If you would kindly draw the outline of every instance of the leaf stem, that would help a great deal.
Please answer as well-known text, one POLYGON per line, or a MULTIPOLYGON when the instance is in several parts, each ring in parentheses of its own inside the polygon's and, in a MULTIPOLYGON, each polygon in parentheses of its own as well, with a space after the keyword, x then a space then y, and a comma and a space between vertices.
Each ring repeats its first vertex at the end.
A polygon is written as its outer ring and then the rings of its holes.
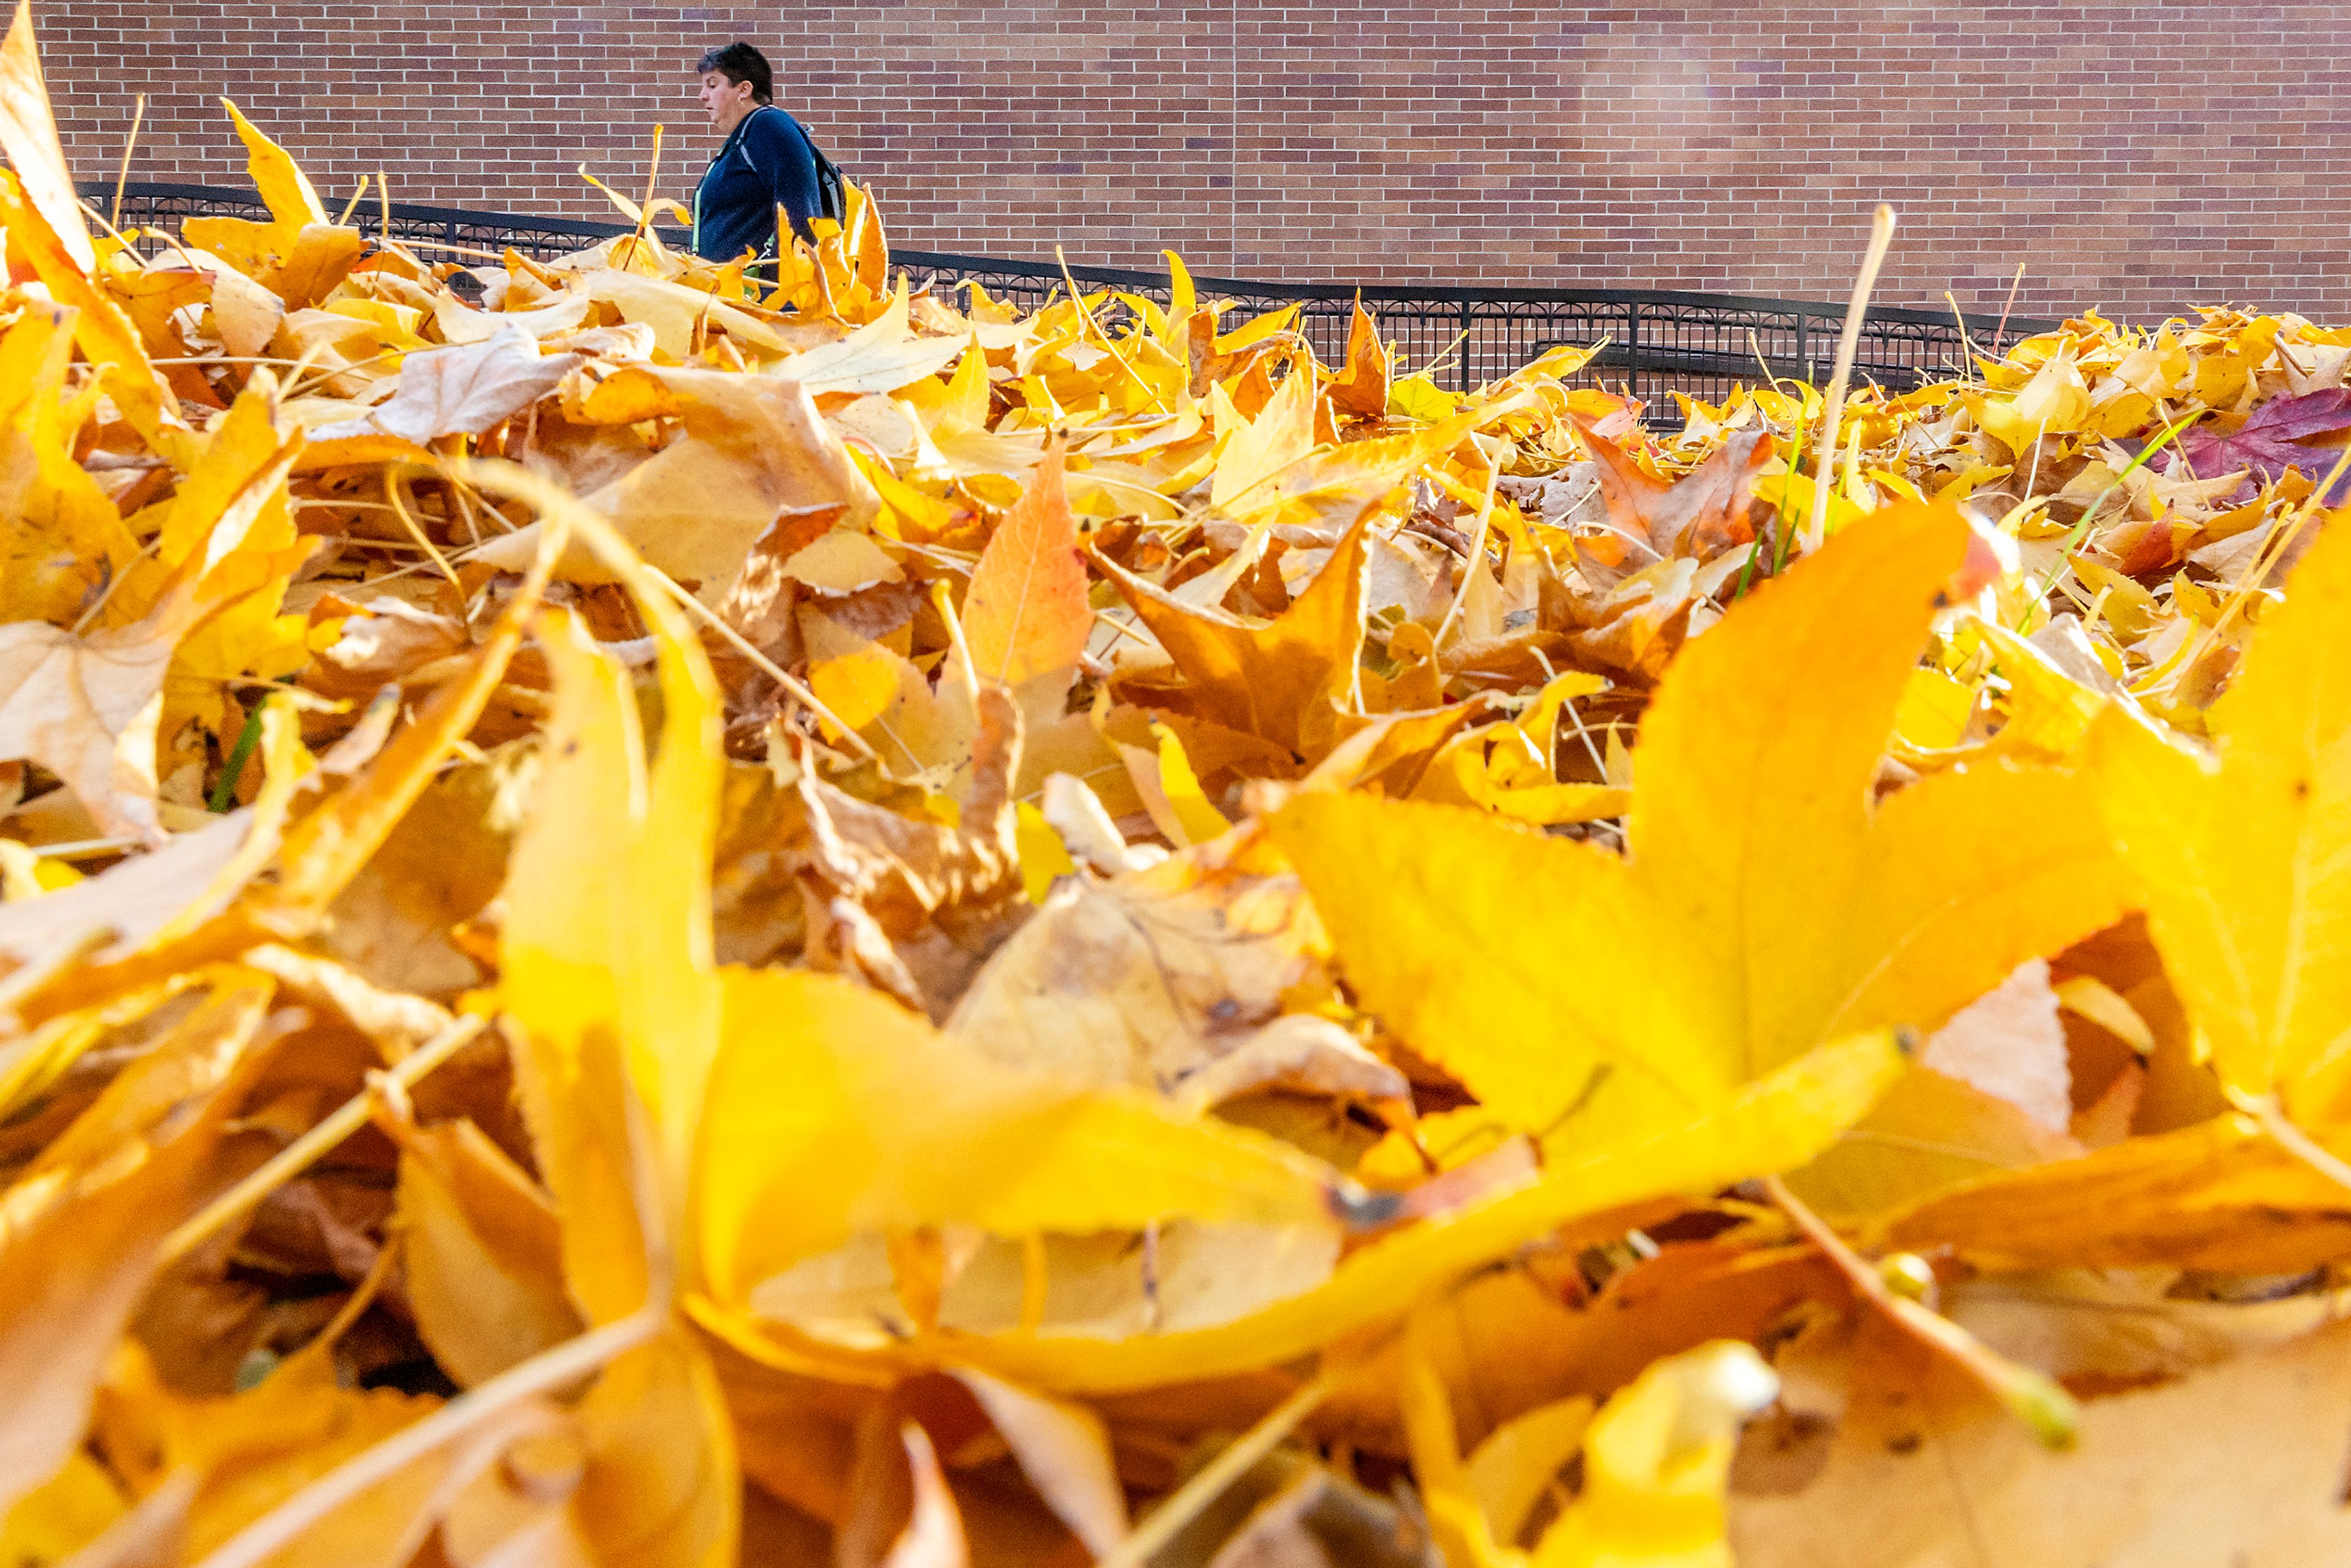
POLYGON ((840 731, 850 744, 867 759, 879 762, 879 756, 859 733, 831 710, 810 688, 789 674, 660 569, 643 561, 643 568, 657 584, 768 677, 796 701, 840 731))
POLYGON ((148 96, 142 90, 137 96, 133 118, 119 165, 117 181, 112 202, 110 226, 119 231, 122 203, 128 173, 142 121, 148 96))
POLYGON ((1867 302, 1891 242, 1896 225, 1896 213, 1890 204, 1880 204, 1874 217, 1871 239, 1853 291, 1840 337, 1833 377, 1826 397, 1815 460, 1814 486, 1803 543, 1807 553, 1817 550, 1824 540, 1834 458, 1838 445, 1842 413, 1867 302))
POLYGON ((1230 1444, 1165 1500, 1124 1539, 1097 1561, 1096 1568, 1141 1568, 1229 1487, 1287 1437, 1295 1427, 1335 1392, 1342 1376, 1341 1367, 1327 1363, 1317 1375, 1230 1444))
MULTIPOLYGON (((254 1208, 270 1194, 360 1129, 368 1120, 375 1090, 372 1086, 347 1102, 164 1239, 160 1256, 164 1265, 178 1260, 227 1224, 254 1208)), ((444 1062, 485 1028, 485 1019, 470 1016, 457 1019, 373 1080, 406 1088, 444 1062)))
POLYGON ((1463 563, 1461 581, 1432 640, 1432 650, 1439 649, 1462 612, 1475 575, 1485 570, 1485 548, 1491 524, 1491 518, 1499 476, 1500 457, 1489 458, 1487 477, 1478 514, 1476 532, 1468 556, 1463 563))
POLYGON ((2078 1420, 2078 1405, 2062 1386, 2038 1371, 1998 1354, 1959 1326, 1925 1305, 1893 1292, 1881 1274, 1788 1188, 1780 1176, 1763 1177, 1765 1190, 1803 1237, 1831 1260, 1856 1296, 1886 1315, 1920 1344, 1949 1358, 2032 1430, 2044 1447, 2058 1450, 2072 1447, 2078 1420))
POLYGON ((207 809, 214 814, 225 814, 235 803, 236 784, 258 744, 266 704, 257 703, 251 708, 225 763, 223 772, 207 800, 207 809))
POLYGON ((1062 246, 1057 244, 1055 250, 1064 280, 1071 291, 1070 298, 1084 326, 1091 329, 1128 378, 1150 399, 1155 408, 1164 413, 1172 413, 1163 397, 1141 375, 1094 317, 1086 304, 1071 271, 1062 246))
POLYGON ((2255 1097, 2233 1089, 2225 1089, 2226 1097, 2236 1109, 2257 1121, 2264 1133, 2274 1142, 2319 1174, 2351 1192, 2351 1165, 2325 1148, 2288 1118, 2273 1096, 2255 1097))

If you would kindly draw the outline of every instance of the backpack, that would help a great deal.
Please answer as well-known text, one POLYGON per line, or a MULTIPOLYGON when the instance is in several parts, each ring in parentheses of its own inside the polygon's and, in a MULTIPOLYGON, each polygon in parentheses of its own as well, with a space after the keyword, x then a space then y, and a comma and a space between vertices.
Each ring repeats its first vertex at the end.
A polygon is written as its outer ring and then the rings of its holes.
POLYGON ((788 118, 799 134, 811 157, 816 172, 819 199, 819 214, 838 224, 844 222, 846 207, 843 172, 814 141, 812 137, 796 117, 788 114, 788 118))
POLYGON ((844 222, 846 207, 843 172, 803 132, 815 164, 821 214, 838 224, 844 222))

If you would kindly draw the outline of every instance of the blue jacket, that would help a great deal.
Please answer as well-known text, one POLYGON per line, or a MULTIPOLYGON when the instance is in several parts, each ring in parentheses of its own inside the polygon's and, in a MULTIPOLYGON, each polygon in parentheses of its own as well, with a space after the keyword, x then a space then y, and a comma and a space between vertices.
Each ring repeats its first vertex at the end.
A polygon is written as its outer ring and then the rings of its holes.
POLYGON ((813 144, 792 115, 771 105, 761 105, 737 123, 710 163, 696 190, 692 249, 701 257, 719 261, 732 260, 747 250, 763 258, 778 255, 777 207, 784 207, 793 231, 809 239, 809 219, 822 210, 813 144))

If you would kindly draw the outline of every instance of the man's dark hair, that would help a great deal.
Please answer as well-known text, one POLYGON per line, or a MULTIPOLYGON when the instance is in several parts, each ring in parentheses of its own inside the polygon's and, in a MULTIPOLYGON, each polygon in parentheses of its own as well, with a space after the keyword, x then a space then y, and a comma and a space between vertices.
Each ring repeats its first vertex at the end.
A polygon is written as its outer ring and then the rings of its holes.
POLYGON ((749 83, 755 100, 761 104, 772 103, 773 76, 769 62, 756 47, 745 42, 737 41, 708 51, 701 57, 695 68, 697 74, 717 71, 736 84, 749 83))

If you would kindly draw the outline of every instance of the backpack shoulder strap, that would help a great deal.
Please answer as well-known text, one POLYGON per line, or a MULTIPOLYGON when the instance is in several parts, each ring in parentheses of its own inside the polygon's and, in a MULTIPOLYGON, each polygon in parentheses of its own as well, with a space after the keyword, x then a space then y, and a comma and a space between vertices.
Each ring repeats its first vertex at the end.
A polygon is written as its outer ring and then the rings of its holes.
POLYGON ((839 223, 845 215, 844 175, 840 168, 815 141, 813 136, 797 118, 788 114, 787 119, 798 134, 810 153, 815 170, 820 203, 820 214, 839 223))
MULTIPOLYGON (((820 215, 838 223, 842 220, 845 211, 844 176, 841 169, 829 158, 796 117, 778 110, 809 152, 815 169, 820 215)), ((771 104, 760 105, 744 123, 743 129, 747 130, 750 119, 775 107, 771 104)), ((747 160, 751 156, 747 138, 744 144, 744 154, 747 160)))
POLYGON ((825 215, 836 222, 841 222, 845 215, 844 177, 842 171, 810 140, 809 145, 815 162, 820 193, 825 215))

